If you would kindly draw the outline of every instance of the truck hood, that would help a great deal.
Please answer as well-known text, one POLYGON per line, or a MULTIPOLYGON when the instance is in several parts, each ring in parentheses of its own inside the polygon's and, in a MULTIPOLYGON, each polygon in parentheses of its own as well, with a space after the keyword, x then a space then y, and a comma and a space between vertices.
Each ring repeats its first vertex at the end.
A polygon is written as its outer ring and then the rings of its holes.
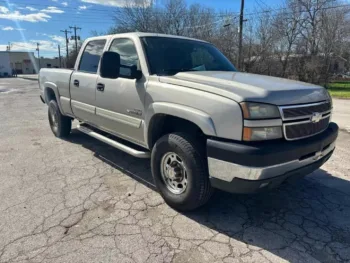
POLYGON ((298 81, 261 75, 247 73, 214 71, 202 71, 200 72, 185 72, 179 73, 173 76, 162 76, 158 78, 160 82, 201 90, 230 98, 238 102, 247 101, 260 102, 278 105, 287 105, 308 103, 317 102, 329 99, 328 93, 323 87, 298 81))

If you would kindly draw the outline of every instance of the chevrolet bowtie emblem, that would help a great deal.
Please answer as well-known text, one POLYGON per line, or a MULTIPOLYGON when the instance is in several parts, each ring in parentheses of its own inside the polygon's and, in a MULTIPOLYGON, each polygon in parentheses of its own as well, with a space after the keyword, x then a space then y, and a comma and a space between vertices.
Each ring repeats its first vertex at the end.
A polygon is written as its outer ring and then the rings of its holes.
POLYGON ((317 112, 313 113, 310 119, 312 123, 318 123, 322 118, 322 114, 317 112))

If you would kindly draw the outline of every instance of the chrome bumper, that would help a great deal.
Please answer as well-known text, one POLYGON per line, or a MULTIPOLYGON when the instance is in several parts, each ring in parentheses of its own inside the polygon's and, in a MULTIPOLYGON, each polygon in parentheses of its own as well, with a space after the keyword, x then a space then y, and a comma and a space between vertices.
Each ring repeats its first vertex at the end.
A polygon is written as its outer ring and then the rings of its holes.
POLYGON ((322 151, 318 152, 314 155, 304 159, 300 160, 295 160, 275 165, 263 167, 252 167, 240 165, 233 163, 220 160, 214 158, 208 157, 208 164, 210 177, 218 179, 225 181, 230 182, 235 178, 238 178, 248 180, 260 180, 267 179, 278 176, 314 163, 334 150, 335 146, 335 142, 332 142, 327 148, 322 151))

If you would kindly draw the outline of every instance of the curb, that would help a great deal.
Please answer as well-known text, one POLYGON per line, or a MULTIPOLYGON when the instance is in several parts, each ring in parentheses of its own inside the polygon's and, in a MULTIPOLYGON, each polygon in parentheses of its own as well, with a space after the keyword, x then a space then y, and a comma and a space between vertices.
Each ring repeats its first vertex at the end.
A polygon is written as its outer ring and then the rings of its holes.
POLYGON ((38 81, 38 79, 37 78, 23 77, 17 77, 17 78, 29 80, 34 81, 38 81))

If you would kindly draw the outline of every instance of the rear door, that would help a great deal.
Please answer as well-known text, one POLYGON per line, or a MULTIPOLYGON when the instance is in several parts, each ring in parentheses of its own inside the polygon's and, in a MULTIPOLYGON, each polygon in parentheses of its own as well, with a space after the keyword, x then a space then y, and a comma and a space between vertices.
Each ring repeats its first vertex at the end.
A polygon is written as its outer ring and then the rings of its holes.
POLYGON ((82 47, 84 51, 81 56, 80 61, 71 77, 70 83, 71 103, 72 109, 75 116, 79 119, 83 121, 88 122, 93 124, 96 120, 95 110, 96 106, 95 104, 96 100, 96 89, 97 73, 100 60, 103 53, 106 42, 106 39, 95 39, 97 40, 92 40, 87 43, 82 47))

